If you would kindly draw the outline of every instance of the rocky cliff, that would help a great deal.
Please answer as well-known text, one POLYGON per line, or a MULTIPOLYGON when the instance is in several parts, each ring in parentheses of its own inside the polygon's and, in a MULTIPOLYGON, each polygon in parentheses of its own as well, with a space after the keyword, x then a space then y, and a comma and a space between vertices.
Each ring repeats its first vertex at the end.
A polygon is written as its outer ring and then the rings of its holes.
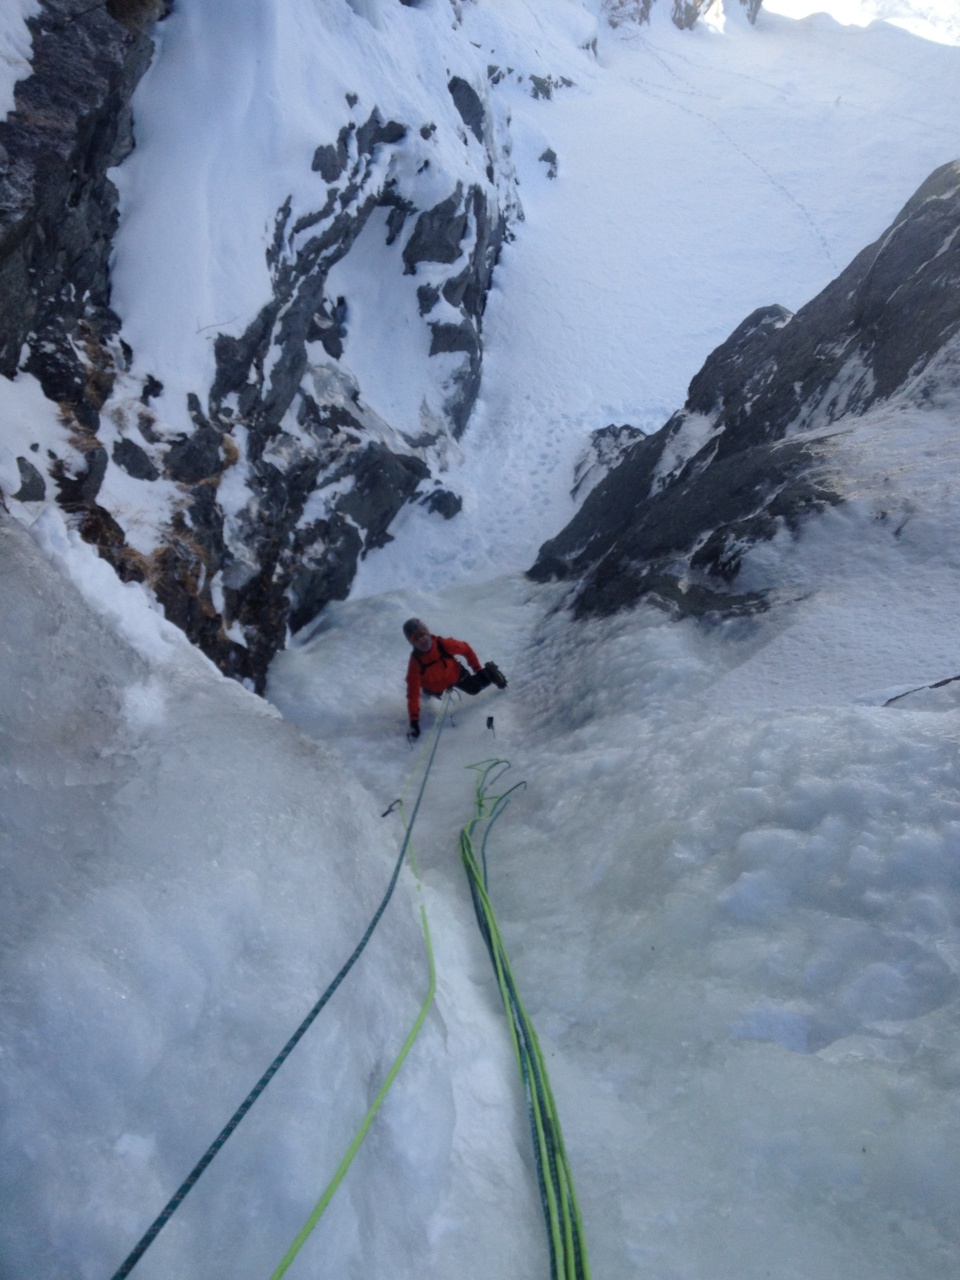
POLYGON ((81 0, 44 0, 38 15, 28 20, 32 43, 32 73, 16 86, 15 109, 0 125, 0 374, 11 377, 20 366, 35 372, 49 398, 69 404, 81 419, 92 424, 104 389, 89 385, 94 373, 82 355, 84 345, 104 347, 117 330, 119 321, 110 311, 108 257, 117 218, 117 191, 104 175, 133 149, 130 98, 152 55, 149 26, 165 12, 163 0, 109 0, 95 5, 81 0))
POLYGON ((588 495, 577 515, 558 536, 544 544, 530 573, 535 580, 571 579, 571 607, 578 616, 609 614, 646 598, 686 614, 732 614, 764 608, 767 590, 738 590, 738 576, 746 550, 785 528, 795 531, 820 509, 843 500, 842 484, 831 463, 833 435, 882 400, 921 409, 946 387, 960 388, 960 161, 935 170, 877 242, 864 250, 832 284, 794 315, 776 305, 756 311, 709 358, 689 386, 687 402, 657 433, 628 442, 621 459, 588 495))
MULTIPOLYGON (((446 459, 466 429, 482 380, 484 309, 501 247, 522 214, 512 162, 509 111, 496 97, 507 89, 547 99, 571 82, 544 69, 488 65, 482 50, 461 36, 447 67, 438 57, 423 61, 430 112, 383 112, 375 69, 342 98, 338 119, 304 162, 312 196, 279 198, 262 249, 270 281, 258 305, 227 332, 211 333, 215 370, 208 382, 169 392, 176 370, 145 367, 115 310, 110 269, 120 215, 113 174, 135 148, 134 90, 188 6, 169 0, 39 0, 29 27, 29 72, 14 87, 14 109, 0 125, 0 374, 12 381, 36 379, 57 426, 44 434, 29 417, 6 418, 0 438, 0 501, 26 521, 55 500, 72 525, 125 579, 146 583, 166 612, 226 673, 262 690, 272 655, 331 600, 346 596, 361 558, 390 539, 390 525, 405 503, 423 503, 439 520, 456 517, 461 499, 442 483, 446 459), (416 430, 375 413, 343 357, 353 301, 330 284, 331 274, 373 236, 393 251, 393 270, 415 279, 410 313, 397 322, 420 328, 431 367, 416 430)), ((392 0, 349 0, 356 22, 376 27, 392 0)), ((460 30, 462 0, 431 6, 430 20, 460 30)), ((605 6, 610 22, 648 17, 646 4, 605 6)), ((673 21, 688 27, 705 5, 673 0, 673 21)))
POLYGON ((226 672, 262 689, 268 663, 287 635, 314 618, 328 600, 346 596, 360 557, 389 538, 389 525, 404 502, 421 501, 442 519, 456 515, 460 501, 435 478, 446 448, 464 432, 481 382, 483 312, 494 268, 511 220, 521 217, 506 138, 495 129, 484 80, 448 74, 437 87, 453 108, 433 119, 386 119, 374 103, 376 83, 344 97, 341 128, 317 142, 311 164, 317 196, 312 208, 280 203, 266 254, 272 290, 239 334, 221 333, 214 341, 216 371, 211 385, 194 387, 175 416, 156 412, 166 374, 162 368, 138 379, 131 371, 135 356, 111 307, 110 255, 118 220, 118 194, 108 175, 135 147, 131 97, 153 54, 151 27, 176 9, 158 0, 42 0, 39 15, 29 20, 33 72, 15 86, 15 109, 0 126, 0 373, 34 375, 61 418, 62 437, 53 448, 8 431, 18 469, 4 496, 29 516, 52 497, 125 580, 145 581, 173 620, 226 672), (326 287, 330 270, 349 255, 375 214, 387 245, 397 244, 404 273, 419 277, 415 316, 445 372, 418 434, 401 431, 364 404, 360 386, 340 361, 351 302, 326 287), (131 533, 129 506, 162 511, 160 533, 147 545, 131 533), (465 161, 445 177, 439 140, 444 126, 458 136, 465 161), (131 483, 141 496, 124 505, 110 495, 131 483), (447 187, 443 198, 424 203, 424 194, 447 187))
MULTIPOLYGON (((611 24, 615 26, 648 22, 656 0, 606 0, 605 7, 611 24)), ((691 29, 701 16, 705 14, 716 4, 717 0, 671 0, 671 21, 681 29, 691 29)), ((754 23, 762 6, 762 0, 740 0, 750 22, 754 23)))

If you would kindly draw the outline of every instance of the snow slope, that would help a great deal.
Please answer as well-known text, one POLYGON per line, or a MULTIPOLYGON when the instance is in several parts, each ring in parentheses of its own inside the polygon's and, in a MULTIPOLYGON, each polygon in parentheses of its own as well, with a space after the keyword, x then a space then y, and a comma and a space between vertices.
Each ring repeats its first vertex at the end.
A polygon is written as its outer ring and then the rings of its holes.
MULTIPOLYGON (((485 379, 480 403, 471 423, 469 457, 446 476, 446 484, 463 493, 467 519, 449 527, 411 508, 393 525, 399 541, 362 566, 355 592, 374 593, 427 580, 436 585, 530 567, 541 542, 570 519, 573 466, 591 430, 623 420, 654 431, 684 402, 687 384, 709 354, 754 308, 776 302, 794 310, 826 285, 866 245, 879 236, 923 179, 938 165, 956 158, 960 104, 957 47, 923 41, 887 24, 849 28, 820 13, 798 22, 764 11, 753 29, 733 4, 723 32, 705 25, 680 33, 657 7, 650 26, 625 26, 601 39, 596 59, 585 50, 556 68, 577 83, 544 102, 508 80, 497 88, 508 96, 525 220, 504 252, 485 317, 485 379), (556 178, 538 158, 549 146, 559 159, 556 178)), ((465 7, 465 25, 498 63, 503 32, 493 33, 485 5, 465 7)))
MULTIPOLYGON (((353 599, 326 611, 314 635, 276 660, 267 707, 222 678, 48 511, 32 532, 1 525, 5 580, 0 645, 5 687, 20 693, 3 708, 4 1034, 0 1267, 5 1277, 109 1277, 356 943, 381 895, 402 836, 398 816, 381 817, 419 760, 404 740, 402 620, 414 612, 501 663, 511 685, 460 706, 444 737, 414 839, 438 961, 438 1002, 349 1175, 289 1274, 343 1278, 545 1276, 547 1263, 522 1104, 504 1024, 456 855, 456 830, 470 815, 473 761, 503 755, 524 782, 490 842, 491 890, 527 1005, 545 1045, 597 1277, 948 1280, 960 1254, 955 1131, 960 1105, 960 797, 957 774, 958 684, 888 702, 892 696, 957 674, 955 395, 918 412, 881 405, 844 445, 850 500, 802 540, 758 549, 780 573, 784 599, 768 617, 705 630, 645 611, 571 628, 555 588, 533 588, 519 572, 568 515, 572 462, 591 428, 624 417, 653 428, 678 404, 703 355, 758 303, 800 304, 879 231, 936 163, 955 158, 959 50, 894 28, 768 16, 678 34, 666 22, 600 39, 596 61, 577 46, 599 5, 463 4, 464 34, 486 50, 528 51, 536 27, 574 85, 540 101, 507 82, 526 220, 503 261, 488 312, 484 402, 463 443, 464 516, 450 525, 412 510, 389 548, 368 560, 353 599), (559 156, 555 181, 538 158, 547 145, 559 156)), ((414 880, 406 872, 367 954, 133 1274, 141 1277, 268 1276, 315 1203, 415 1018, 428 978, 414 880)), ((199 362, 196 326, 183 325, 177 350, 145 277, 127 281, 140 350, 199 362)), ((190 238, 221 196, 216 184, 169 207, 170 234, 190 238)), ((341 24, 405 21, 416 10, 359 3, 329 7, 341 24)), ((140 136, 140 171, 177 150, 161 133, 140 136)), ((232 261, 208 259, 226 231, 211 230, 195 297, 232 261)), ((124 193, 129 253, 137 246, 134 171, 124 193)), ((255 283, 257 240, 234 247, 255 283)), ((249 102, 267 113, 278 99, 251 82, 249 102)), ((42 412, 18 378, 17 413, 42 412)))

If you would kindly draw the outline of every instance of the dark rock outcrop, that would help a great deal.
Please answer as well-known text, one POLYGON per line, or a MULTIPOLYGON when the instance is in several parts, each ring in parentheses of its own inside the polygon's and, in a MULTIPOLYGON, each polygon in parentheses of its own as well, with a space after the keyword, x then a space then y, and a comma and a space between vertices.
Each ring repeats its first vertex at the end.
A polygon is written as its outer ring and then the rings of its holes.
POLYGON ((437 487, 419 500, 421 505, 429 511, 440 515, 445 519, 451 519, 462 511, 463 501, 461 497, 449 490, 437 487))
POLYGON ((547 165, 547 176, 551 179, 555 179, 558 174, 558 159, 555 152, 552 148, 548 148, 539 156, 539 160, 547 165))
POLYGON ((480 144, 485 141, 484 132, 484 110, 482 102, 476 90, 463 78, 455 76, 448 82, 448 89, 459 112, 466 126, 471 129, 480 144))
MULTIPOLYGON (((60 505, 124 578, 143 577, 138 555, 126 546, 122 528, 96 500, 110 459, 97 437, 101 411, 130 352, 118 338, 119 320, 110 307, 109 257, 117 221, 117 192, 106 174, 133 149, 130 99, 152 56, 151 25, 168 12, 169 0, 41 0, 40 12, 27 20, 32 40, 32 73, 14 86, 14 109, 0 124, 0 374, 12 378, 20 367, 35 376, 47 397, 56 403, 72 437, 69 456, 51 458, 49 472, 60 505)), ((51 489, 37 472, 12 496, 28 502, 51 489)))
MULTIPOLYGON (((424 454, 437 436, 409 441, 362 404, 361 388, 335 363, 341 354, 349 300, 326 297, 329 270, 349 252, 377 209, 387 209, 387 244, 396 239, 410 213, 418 215, 400 256, 406 274, 416 274, 420 264, 453 268, 442 283, 421 287, 419 310, 425 316, 442 298, 461 318, 431 323, 431 353, 457 353, 466 357, 452 375, 445 409, 452 434, 462 433, 479 390, 482 353, 480 325, 492 273, 506 229, 505 217, 479 186, 457 185, 449 198, 421 212, 383 175, 381 148, 402 147, 408 129, 374 111, 363 124, 342 129, 336 144, 317 149, 312 166, 327 180, 342 182, 315 216, 293 222, 289 204, 278 213, 273 255, 274 295, 239 338, 220 334, 215 342, 216 372, 205 417, 195 413, 196 433, 167 450, 165 475, 197 487, 238 461, 223 455, 243 428, 242 458, 250 497, 243 512, 228 523, 218 505, 191 510, 190 528, 207 529, 214 555, 206 565, 205 584, 222 573, 225 623, 240 625, 246 642, 239 646, 221 633, 216 651, 194 633, 224 670, 262 687, 268 663, 290 630, 302 629, 330 600, 346 597, 360 558, 389 540, 389 525, 430 473, 424 454), (318 342, 330 359, 324 364, 310 348, 318 342)), ((166 585, 166 598, 192 589, 192 579, 166 585)), ((207 609, 217 612, 208 587, 201 587, 207 609)))
POLYGON ((747 318, 711 356, 690 384, 687 403, 660 431, 631 445, 621 463, 594 488, 569 526, 542 547, 530 574, 535 580, 572 579, 572 605, 577 616, 607 614, 648 597, 685 613, 734 613, 764 607, 762 593, 737 593, 736 581, 744 550, 784 528, 796 529, 807 516, 842 497, 831 473, 829 426, 896 394, 908 394, 921 402, 930 392, 923 373, 946 348, 960 346, 960 161, 935 170, 878 241, 863 251, 831 285, 793 316, 780 307, 763 308, 747 318))
POLYGON ((611 424, 592 433, 589 447, 576 463, 574 469, 574 483, 571 489, 571 497, 577 499, 585 495, 610 471, 621 462, 632 445, 645 438, 645 432, 629 424, 611 424))
MULTIPOLYGON (((650 20, 650 14, 656 0, 608 0, 607 15, 612 26, 617 27, 630 22, 642 23, 650 20)), ((684 30, 691 29, 710 7, 714 0, 672 0, 671 19, 677 27, 684 30)), ((749 20, 753 25, 762 6, 763 0, 740 0, 741 5, 746 9, 749 20)))
POLYGON ((20 476, 21 484, 17 492, 12 495, 16 500, 23 502, 34 502, 43 501, 46 496, 46 484, 42 475, 30 461, 19 455, 16 460, 20 476))
POLYGON ((112 453, 112 460, 125 470, 132 478, 153 481, 159 478, 160 472, 144 449, 132 440, 126 438, 115 443, 112 453))
MULTIPOLYGON (((43 465, 18 457, 19 489, 8 496, 24 504, 55 498, 72 523, 123 578, 146 581, 172 619, 226 672, 262 690, 269 662, 289 632, 307 624, 331 600, 345 597, 361 557, 390 540, 389 525, 405 502, 420 501, 440 436, 464 431, 480 385, 483 309, 509 216, 519 216, 509 159, 501 155, 483 99, 467 79, 449 73, 437 86, 449 93, 463 123, 468 162, 449 181, 448 196, 429 208, 417 205, 415 175, 435 164, 433 149, 410 164, 405 146, 434 147, 437 124, 389 119, 346 94, 345 123, 333 140, 320 140, 312 159, 319 197, 312 212, 280 207, 267 257, 273 291, 241 334, 215 337, 215 381, 187 396, 187 429, 172 429, 150 406, 163 391, 164 369, 132 385, 131 354, 110 304, 109 254, 117 222, 117 194, 106 174, 133 149, 130 97, 153 52, 149 27, 171 7, 170 0, 41 0, 41 13, 30 21, 34 52, 31 75, 16 86, 16 109, 0 127, 0 374, 29 371, 60 410, 64 447, 43 465), (406 273, 425 276, 416 294, 433 353, 445 355, 440 401, 423 414, 424 429, 411 438, 364 406, 360 389, 340 366, 349 328, 350 298, 328 296, 327 275, 351 250, 379 210, 388 246, 405 237, 397 259, 406 273), (149 555, 136 551, 100 494, 111 466, 154 490, 144 501, 169 504, 162 543, 149 555)), ((449 519, 460 506, 455 495, 434 491, 429 509, 449 519)))
POLYGON ((105 174, 132 149, 130 98, 153 52, 147 25, 164 11, 163 3, 75 0, 44 0, 40 14, 28 20, 33 44, 33 74, 15 85, 15 109, 0 125, 0 331, 0 373, 11 377, 17 370, 25 342, 29 348, 27 367, 37 375, 48 397, 74 405, 80 417, 93 422, 103 388, 89 387, 89 371, 75 350, 76 327, 85 321, 85 339, 101 340, 116 331, 119 323, 109 308, 108 256, 117 218, 117 193, 105 174))
POLYGON ((404 269, 407 274, 416 274, 417 265, 421 263, 437 263, 450 264, 456 261, 462 254, 461 244, 466 234, 468 225, 468 215, 464 205, 462 184, 458 183, 455 191, 451 196, 419 215, 412 233, 403 250, 404 269))

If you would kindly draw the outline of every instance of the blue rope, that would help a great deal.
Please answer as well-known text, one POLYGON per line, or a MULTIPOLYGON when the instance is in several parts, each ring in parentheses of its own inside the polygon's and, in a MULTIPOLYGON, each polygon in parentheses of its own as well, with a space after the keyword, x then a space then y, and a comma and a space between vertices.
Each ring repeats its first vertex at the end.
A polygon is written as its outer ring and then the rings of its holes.
POLYGON ((413 828, 437 750, 449 699, 446 695, 438 718, 433 744, 417 798, 387 890, 366 931, 351 955, 290 1038, 144 1235, 111 1279, 122 1280, 128 1276, 240 1123, 341 984, 368 943, 393 894, 409 844, 413 828))

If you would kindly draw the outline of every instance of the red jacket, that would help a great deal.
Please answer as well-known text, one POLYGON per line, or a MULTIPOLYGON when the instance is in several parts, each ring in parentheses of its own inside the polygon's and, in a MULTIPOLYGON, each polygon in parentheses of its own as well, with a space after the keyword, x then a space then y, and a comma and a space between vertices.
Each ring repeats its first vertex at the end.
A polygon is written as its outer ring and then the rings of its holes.
POLYGON ((441 694, 458 683, 463 668, 453 655, 464 656, 474 672, 481 670, 481 665, 474 651, 466 642, 455 639, 433 636, 430 650, 425 653, 415 650, 411 653, 406 677, 408 714, 411 720, 419 719, 421 689, 433 694, 441 694))

